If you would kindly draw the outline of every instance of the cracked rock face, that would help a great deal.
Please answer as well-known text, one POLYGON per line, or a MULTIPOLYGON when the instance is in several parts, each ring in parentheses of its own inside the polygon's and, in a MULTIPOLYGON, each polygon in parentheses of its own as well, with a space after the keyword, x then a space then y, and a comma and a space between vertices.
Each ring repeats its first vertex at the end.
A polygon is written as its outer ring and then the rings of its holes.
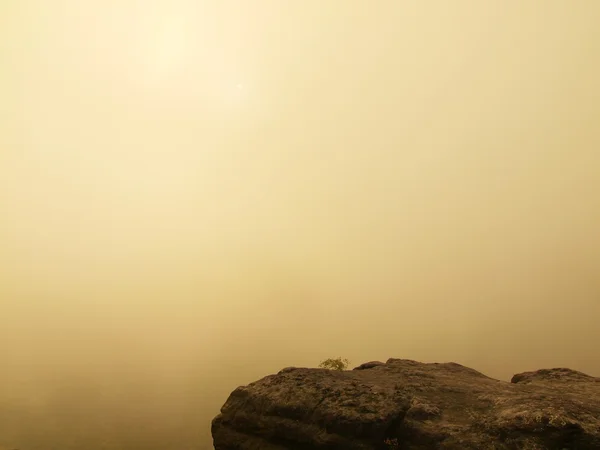
POLYGON ((385 363, 375 361, 363 364, 350 371, 339 371, 290 367, 234 391, 211 424, 215 450, 372 449, 451 449, 596 450, 600 449, 600 379, 568 369, 547 369, 515 375, 510 383, 492 379, 472 369, 454 363, 426 364, 410 360, 390 359, 385 363))

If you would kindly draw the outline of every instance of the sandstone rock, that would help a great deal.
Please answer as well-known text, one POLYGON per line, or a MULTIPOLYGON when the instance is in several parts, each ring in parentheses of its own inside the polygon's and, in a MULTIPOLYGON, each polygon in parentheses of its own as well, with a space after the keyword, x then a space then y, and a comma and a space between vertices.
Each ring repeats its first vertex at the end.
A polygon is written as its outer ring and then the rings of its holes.
POLYGON ((361 370, 370 369, 377 366, 384 365, 385 363, 378 361, 371 361, 362 364, 354 368, 353 370, 361 370))
POLYGON ((433 449, 596 450, 600 449, 600 379, 567 369, 549 369, 515 375, 511 383, 492 379, 472 369, 453 363, 425 364, 410 360, 390 359, 385 363, 373 362, 363 364, 354 370, 342 371, 291 367, 233 391, 211 426, 215 450, 342 449, 346 450, 395 449, 418 450, 433 449))

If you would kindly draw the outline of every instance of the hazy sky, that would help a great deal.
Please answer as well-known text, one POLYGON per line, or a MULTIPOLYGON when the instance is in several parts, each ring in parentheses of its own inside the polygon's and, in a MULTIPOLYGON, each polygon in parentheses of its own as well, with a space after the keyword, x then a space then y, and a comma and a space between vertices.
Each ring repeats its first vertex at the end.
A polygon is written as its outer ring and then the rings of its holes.
POLYGON ((167 386, 218 383, 217 410, 232 389, 290 365, 313 366, 326 357, 341 355, 356 363, 391 357, 466 364, 496 378, 543 367, 568 366, 600 377, 600 27, 600 4, 597 0, 463 1, 254 0, 250 1, 3 0, 0 9, 0 355, 8 381, 20 380, 29 390, 76 373, 140 374, 167 386))

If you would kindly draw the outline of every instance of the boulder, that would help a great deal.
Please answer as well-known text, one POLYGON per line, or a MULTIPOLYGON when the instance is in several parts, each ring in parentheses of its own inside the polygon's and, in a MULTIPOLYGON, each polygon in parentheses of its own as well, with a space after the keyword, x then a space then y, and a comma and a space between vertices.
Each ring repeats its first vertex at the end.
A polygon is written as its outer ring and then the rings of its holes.
POLYGON ((233 391, 211 425, 215 450, 277 450, 342 449, 346 450, 443 449, 478 450, 493 449, 600 450, 600 379, 568 369, 549 369, 515 375, 510 383, 490 378, 474 370, 455 363, 435 363, 427 364, 405 359, 389 359, 386 363, 370 362, 348 371, 291 367, 233 391))
POLYGON ((362 364, 354 368, 353 370, 363 370, 370 369, 377 366, 384 365, 385 363, 378 361, 371 361, 362 364))

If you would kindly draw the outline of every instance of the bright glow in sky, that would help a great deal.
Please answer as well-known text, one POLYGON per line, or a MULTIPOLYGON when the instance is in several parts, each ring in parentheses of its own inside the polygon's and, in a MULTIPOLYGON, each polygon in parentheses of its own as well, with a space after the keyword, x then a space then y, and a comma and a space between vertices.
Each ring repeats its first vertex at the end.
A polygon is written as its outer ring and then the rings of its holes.
POLYGON ((146 35, 144 40, 139 42, 146 60, 146 68, 149 77, 157 76, 159 79, 170 74, 184 71, 190 64, 190 60, 193 56, 191 50, 191 42, 193 38, 190 34, 183 21, 167 18, 160 21, 162 22, 155 33, 155 38, 151 39, 146 35))

